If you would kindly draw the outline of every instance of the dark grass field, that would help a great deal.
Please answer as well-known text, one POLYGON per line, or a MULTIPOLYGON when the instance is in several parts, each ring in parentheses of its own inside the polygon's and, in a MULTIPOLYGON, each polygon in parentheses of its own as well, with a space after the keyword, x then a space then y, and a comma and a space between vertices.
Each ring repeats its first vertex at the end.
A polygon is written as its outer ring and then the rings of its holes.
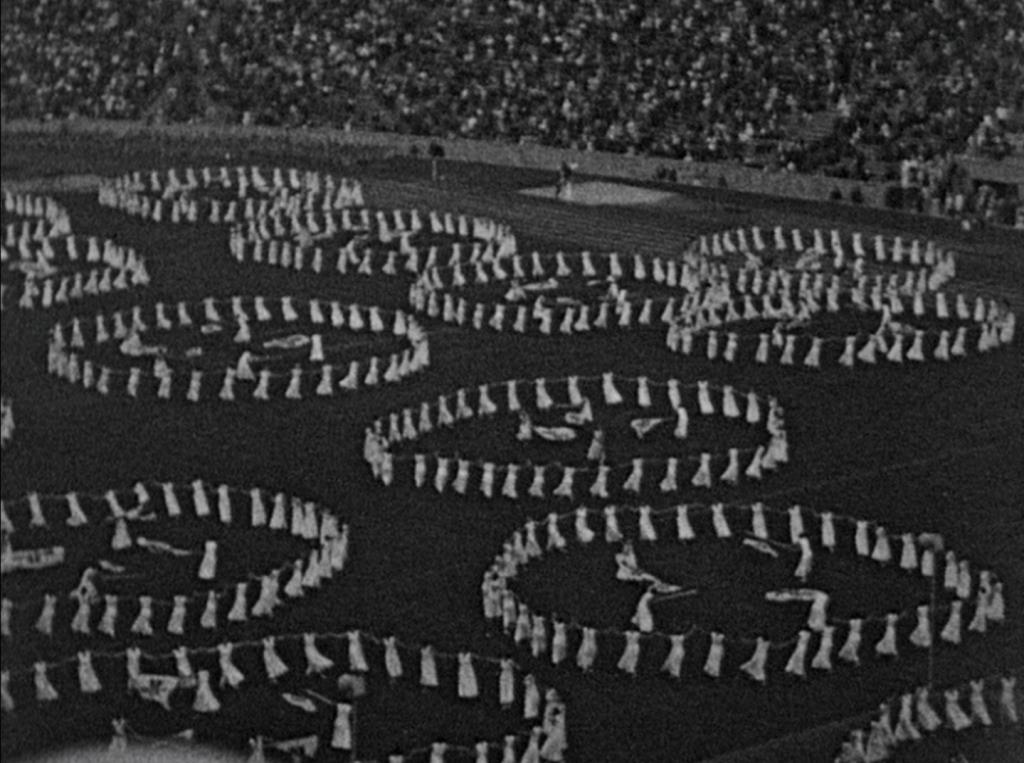
MULTIPOLYGON (((277 632, 366 630, 453 651, 465 648, 495 656, 513 653, 507 640, 484 625, 479 603, 480 576, 527 512, 510 502, 379 486, 361 459, 363 428, 378 415, 466 386, 503 379, 599 373, 704 379, 777 396, 785 409, 792 461, 760 486, 747 484, 717 497, 787 506, 790 502, 883 522, 894 532, 934 530, 979 567, 992 567, 1006 583, 1008 622, 983 637, 935 650, 934 675, 938 685, 1024 668, 1024 394, 1021 344, 949 364, 808 371, 684 360, 665 351, 660 330, 565 338, 482 334, 431 324, 431 369, 393 388, 324 400, 222 403, 138 403, 117 394, 107 399, 45 375, 45 335, 51 323, 71 313, 7 311, 2 320, 2 391, 14 399, 17 432, 3 456, 3 495, 128 486, 140 479, 223 482, 291 491, 337 508, 352 528, 352 559, 344 576, 315 598, 294 606, 272 623, 277 632)), ((945 223, 861 209, 760 199, 738 191, 683 190, 680 203, 638 208, 575 207, 515 193, 553 180, 553 175, 477 165, 445 164, 440 188, 431 186, 426 162, 364 153, 330 154, 269 146, 200 145, 110 141, 51 143, 6 135, 3 148, 3 180, 221 162, 295 164, 359 177, 370 206, 438 208, 492 215, 514 225, 521 247, 678 253, 693 234, 743 224, 824 226, 938 237, 964 251, 959 272, 962 287, 1012 297, 1019 314, 1024 304, 1024 235, 1009 231, 963 232, 945 223)), ((694 674, 681 682, 534 666, 567 699, 574 761, 698 761, 760 745, 743 760, 828 761, 846 731, 837 721, 870 712, 882 698, 928 681, 928 659, 905 649, 894 664, 867 659, 862 666, 800 681, 775 671, 761 688, 731 670, 718 681, 694 674)), ((98 206, 91 194, 65 194, 76 232, 113 236, 146 256, 153 281, 142 301, 250 294, 313 296, 396 308, 404 303, 404 281, 315 276, 235 263, 228 254, 226 229, 147 224, 98 206)), ((492 708, 437 699, 378 680, 361 712, 360 743, 365 758, 444 737, 461 743, 505 733, 492 708)), ((38 716, 22 711, 3 720, 3 756, 25 753, 69 739, 106 736, 110 709, 123 707, 114 693, 100 701, 67 703, 38 716)), ((270 733, 290 720, 252 694, 196 730, 238 735, 255 719, 270 733)), ((972 761, 1019 761, 1024 748, 1019 729, 969 732, 962 741, 972 761)), ((458 447, 467 452, 514 451, 507 433, 474 429, 458 447)), ((567 595, 560 582, 580 583, 578 572, 553 566, 536 585, 553 604, 567 595)), ((135 724, 145 731, 178 731, 184 719, 136 711, 135 724)), ((942 734, 914 752, 914 760, 944 760, 954 743, 942 734)), ((884 576, 851 580, 851 585, 877 586, 883 599, 884 576)), ((135 297, 122 295, 103 306, 108 310, 135 297)))

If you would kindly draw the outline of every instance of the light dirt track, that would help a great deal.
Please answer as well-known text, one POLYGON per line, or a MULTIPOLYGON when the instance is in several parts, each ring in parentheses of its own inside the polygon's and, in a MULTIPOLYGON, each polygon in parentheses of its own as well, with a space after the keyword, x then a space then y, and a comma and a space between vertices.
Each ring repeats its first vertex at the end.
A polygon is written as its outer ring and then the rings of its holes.
POLYGON ((4 179, 0 182, 3 189, 15 193, 24 193, 45 194, 94 192, 99 188, 102 179, 99 175, 66 175, 47 177, 28 178, 11 181, 4 179))

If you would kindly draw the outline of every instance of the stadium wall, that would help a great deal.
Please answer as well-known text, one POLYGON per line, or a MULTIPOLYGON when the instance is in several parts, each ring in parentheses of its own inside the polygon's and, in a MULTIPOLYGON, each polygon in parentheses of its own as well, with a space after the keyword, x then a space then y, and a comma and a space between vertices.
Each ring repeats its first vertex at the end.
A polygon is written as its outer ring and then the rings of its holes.
POLYGON ((328 150, 332 146, 369 146, 398 155, 408 155, 415 146, 423 157, 429 144, 436 143, 444 148, 446 158, 505 166, 525 167, 555 171, 562 161, 576 163, 579 174, 604 176, 630 180, 651 181, 660 168, 674 169, 681 184, 717 187, 815 201, 827 200, 836 188, 848 200, 854 188, 860 188, 865 205, 883 206, 885 186, 823 176, 762 171, 729 163, 708 163, 553 148, 529 143, 517 144, 461 139, 437 139, 389 133, 327 129, 289 129, 253 126, 192 124, 154 124, 76 119, 46 122, 19 120, 3 123, 3 132, 23 134, 63 134, 70 138, 76 134, 125 138, 135 135, 150 136, 162 135, 171 139, 263 141, 285 142, 292 146, 328 150))
POLYGON ((997 183, 1016 186, 1018 190, 1018 197, 1024 200, 1024 156, 1016 155, 997 160, 977 157, 962 157, 961 162, 971 177, 978 181, 997 183))

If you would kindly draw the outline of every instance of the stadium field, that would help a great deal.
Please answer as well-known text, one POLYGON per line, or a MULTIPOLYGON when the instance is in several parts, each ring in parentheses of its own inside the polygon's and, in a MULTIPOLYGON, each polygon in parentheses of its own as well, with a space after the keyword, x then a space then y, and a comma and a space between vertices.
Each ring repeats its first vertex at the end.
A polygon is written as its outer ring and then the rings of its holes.
MULTIPOLYGON (((46 375, 46 334, 58 316, 54 312, 6 310, 2 322, 2 386, 16 404, 17 434, 2 458, 3 495, 104 489, 146 479, 263 485, 304 495, 338 509, 352 526, 352 553, 346 573, 316 598, 294 604, 272 624, 277 632, 368 630, 455 651, 505 656, 510 641, 487 626, 480 612, 480 579, 507 536, 527 518, 514 502, 377 484, 362 457, 364 428, 379 416, 456 389, 493 381, 601 372, 730 384, 776 397, 785 409, 791 463, 761 484, 741 484, 728 499, 806 506, 881 522, 895 530, 936 532, 1006 582, 1007 623, 961 646, 902 652, 894 663, 873 659, 802 679, 774 671, 765 685, 755 685, 732 670, 719 679, 688 672, 680 679, 553 667, 542 660, 529 663, 567 702, 571 761, 830 761, 855 719, 863 727, 881 700, 934 678, 937 685, 1024 670, 1024 374, 1020 333, 1011 347, 947 363, 813 370, 708 361, 669 353, 660 327, 568 337, 472 331, 425 320, 431 340, 431 367, 399 385, 339 398, 210 405, 99 396, 46 375)), ((137 169, 254 163, 318 169, 360 179, 369 207, 442 209, 490 216, 513 225, 521 251, 592 250, 666 256, 680 253, 693 236, 740 225, 821 227, 935 238, 959 251, 957 284, 968 293, 993 294, 1024 310, 1024 235, 1008 230, 962 231, 951 223, 847 206, 786 202, 728 190, 649 186, 671 195, 648 204, 573 204, 519 192, 554 185, 555 174, 445 161, 435 186, 427 160, 352 150, 329 155, 270 146, 161 144, 157 141, 59 140, 4 136, 3 183, 53 183, 62 176, 109 175, 137 169)), ((240 294, 293 295, 402 308, 407 289, 394 280, 339 276, 332 278, 238 263, 230 256, 225 228, 157 225, 100 206, 93 193, 72 187, 52 194, 69 208, 76 233, 113 237, 145 254, 153 282, 143 296, 114 296, 113 304, 240 294)), ((198 735, 234 742, 255 716, 271 736, 280 719, 263 710, 256 690, 214 716, 195 719, 143 709, 121 698, 58 703, 56 709, 4 718, 3 755, 11 758, 65 741, 106 738, 112 709, 133 713, 133 723, 156 736, 192 724, 198 735)), ((439 703, 408 687, 375 692, 372 681, 359 726, 360 758, 384 760, 394 747, 419 748, 444 728, 447 740, 470 745, 480 735, 500 736, 487 704, 439 703)), ((1018 761, 1024 748, 1019 727, 972 731, 955 740, 971 761, 1018 761)), ((538 600, 559 601, 566 583, 587 588, 586 570, 566 570, 536 583, 538 600)), ((953 736, 940 734, 907 752, 907 761, 945 760, 954 748, 953 736)), ((865 596, 885 596, 886 577, 882 575, 838 581, 865 596)), ((457 447, 471 454, 494 434, 475 428, 457 447)), ((722 625, 743 629, 746 605, 740 600, 722 625)), ((607 610, 629 612, 629 602, 609 587, 607 610)))

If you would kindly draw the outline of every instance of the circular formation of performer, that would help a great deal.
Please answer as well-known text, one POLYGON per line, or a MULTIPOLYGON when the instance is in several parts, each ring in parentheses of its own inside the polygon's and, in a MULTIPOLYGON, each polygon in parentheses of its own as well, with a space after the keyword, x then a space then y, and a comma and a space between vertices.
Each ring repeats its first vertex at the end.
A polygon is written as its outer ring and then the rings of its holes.
POLYGON ((106 315, 99 312, 93 319, 77 318, 53 327, 48 352, 48 370, 59 377, 106 395, 116 388, 135 398, 184 398, 190 401, 285 398, 291 400, 395 383, 429 366, 430 356, 427 336, 416 320, 403 312, 315 299, 234 296, 229 298, 208 298, 192 303, 138 305, 106 315))
POLYGON ((319 504, 280 492, 208 484, 198 479, 186 484, 138 482, 130 489, 91 494, 74 492, 45 496, 35 493, 3 505, 3 629, 6 663, 44 660, 65 642, 64 634, 71 633, 78 641, 95 635, 106 645, 162 635, 186 638, 202 632, 219 633, 255 618, 271 618, 286 601, 302 597, 345 568, 349 542, 348 526, 319 504))
MULTIPOLYGON (((447 262, 468 258, 502 256, 515 249, 515 236, 507 226, 488 218, 448 212, 367 208, 360 181, 311 170, 220 166, 174 170, 129 173, 100 185, 99 203, 148 220, 226 225, 231 228, 230 251, 239 262, 252 262, 293 269, 371 275, 377 272, 396 275, 395 259, 399 254, 421 256, 425 263, 435 262, 439 256, 447 262)), ((406 263, 406 270, 416 271, 418 267, 406 263)))
POLYGON ((1015 314, 1004 304, 978 296, 971 305, 963 294, 952 296, 914 283, 902 288, 895 279, 859 277, 854 285, 845 288, 834 274, 829 281, 805 271, 799 275, 774 270, 767 279, 741 271, 718 289, 709 289, 670 318, 665 345, 673 352, 733 363, 741 362, 768 363, 813 368, 838 365, 850 368, 884 362, 898 364, 931 360, 948 361, 974 352, 983 353, 1012 343, 1015 333, 1015 314))
POLYGON ((835 660, 856 666, 869 652, 882 659, 896 657, 903 648, 929 649, 936 642, 959 645, 967 633, 983 633, 1006 618, 1003 585, 996 575, 947 548, 941 535, 891 532, 881 524, 795 506, 780 511, 761 504, 737 505, 719 503, 708 505, 682 504, 657 510, 648 505, 552 512, 541 522, 531 520, 512 535, 483 577, 483 614, 532 654, 557 664, 574 662, 583 671, 599 665, 629 673, 659 670, 679 679, 684 672, 715 677, 737 670, 759 683, 780 672, 803 678, 811 671, 833 671, 835 660))
POLYGON ((861 231, 849 231, 774 227, 770 233, 756 225, 701 235, 689 246, 689 251, 698 255, 701 259, 724 264, 731 270, 778 270, 840 276, 851 281, 863 276, 890 276, 895 274, 924 280, 933 291, 956 276, 957 257, 955 253, 932 240, 906 239, 902 236, 869 235, 861 231))
POLYGON ((468 263, 459 262, 425 267, 409 291, 409 304, 420 313, 459 326, 512 332, 568 335, 668 323, 676 313, 681 298, 698 291, 709 275, 693 257, 679 260, 592 252, 542 254, 535 251, 530 256, 515 253, 468 263))
POLYGON ((766 400, 753 392, 739 392, 731 386, 716 387, 704 380, 688 385, 676 379, 655 382, 646 377, 626 378, 607 372, 599 376, 510 380, 463 389, 377 419, 365 432, 364 455, 376 478, 386 485, 411 481, 417 488, 432 486, 437 492, 474 493, 517 501, 573 500, 582 496, 604 499, 653 494, 664 495, 758 480, 790 459, 782 408, 774 398, 766 400), (512 462, 501 455, 514 442, 519 457, 512 462), (433 441, 438 445, 428 451, 424 446, 433 441))
POLYGON ((260 217, 258 208, 246 222, 232 225, 229 246, 231 253, 239 263, 253 263, 293 270, 344 276, 415 275, 425 269, 462 263, 467 266, 515 252, 515 236, 508 228, 488 218, 433 211, 422 213, 416 209, 371 210, 365 207, 302 217, 295 213, 289 218, 280 210, 270 210, 260 217))
POLYGON ((154 221, 229 224, 245 219, 263 218, 272 210, 304 212, 340 210, 364 206, 362 184, 358 181, 315 171, 276 167, 240 166, 234 168, 208 166, 197 169, 193 167, 131 172, 101 182, 97 198, 101 205, 121 210, 129 214, 154 221))
MULTIPOLYGON (((464 701, 483 700, 482 706, 496 705, 507 733, 496 742, 465 738, 465 727, 445 741, 421 740, 425 747, 407 754, 473 754, 560 755, 566 745, 565 704, 511 658, 483 656, 470 651, 446 652, 357 629, 334 632, 280 633, 250 640, 231 638, 230 629, 273 616, 283 605, 318 590, 344 568, 349 554, 349 527, 314 502, 257 488, 247 490, 195 481, 188 483, 136 483, 131 489, 94 494, 31 495, 3 505, 5 595, 2 608, 5 661, 1 686, 4 712, 34 703, 41 711, 77 696, 101 697, 121 705, 127 696, 185 714, 217 714, 228 704, 244 704, 253 686, 265 702, 267 690, 276 693, 296 739, 266 739, 261 728, 246 728, 255 749, 289 750, 300 741, 345 753, 356 750, 355 710, 371 691, 375 707, 391 693, 450 706, 448 712, 465 721, 464 701), (271 569, 273 536, 281 536, 302 555, 271 569), (55 657, 70 634, 79 648, 73 660, 55 657), (19 596, 21 588, 48 591, 40 598, 19 596), (191 645, 216 634, 215 646, 191 645)), ((115 721, 115 748, 123 744, 127 720, 115 721)), ((484 728, 493 728, 493 712, 480 710, 489 720, 484 728)), ((390 752, 388 760, 405 760, 405 754, 390 752)), ((404 744, 420 735, 403 734, 404 744)))
POLYGON ((666 346, 675 353, 729 362, 771 363, 816 369, 837 364, 846 367, 874 365, 882 361, 897 364, 949 359, 985 352, 1013 342, 1016 317, 1007 304, 943 290, 956 273, 956 256, 931 242, 874 236, 872 245, 865 245, 865 235, 855 231, 847 237, 832 229, 827 246, 821 229, 809 234, 776 226, 769 246, 760 228, 739 229, 701 237, 691 248, 703 261, 719 265, 701 292, 689 296, 675 313, 667 316, 666 346))
MULTIPOLYGON (((423 759, 442 761, 452 756, 477 760, 562 760, 567 746, 565 701, 510 658, 485 657, 468 651, 446 653, 428 644, 413 644, 355 629, 340 632, 280 634, 250 640, 222 641, 212 648, 179 648, 169 652, 148 652, 135 647, 116 653, 105 652, 101 672, 80 655, 76 664, 37 665, 25 678, 4 673, 2 692, 5 712, 29 704, 39 714, 60 708, 63 698, 83 695, 115 702, 127 713, 112 721, 111 752, 121 754, 146 736, 136 731, 136 723, 153 723, 153 708, 161 708, 187 729, 201 717, 220 717, 219 730, 233 738, 248 738, 254 760, 276 752, 314 758, 319 753, 353 756, 358 753, 394 763, 423 759), (255 699, 273 711, 273 729, 257 725, 244 707, 255 699), (372 736, 363 728, 375 727, 372 736)), ((187 733, 188 741, 202 741, 187 733)))

